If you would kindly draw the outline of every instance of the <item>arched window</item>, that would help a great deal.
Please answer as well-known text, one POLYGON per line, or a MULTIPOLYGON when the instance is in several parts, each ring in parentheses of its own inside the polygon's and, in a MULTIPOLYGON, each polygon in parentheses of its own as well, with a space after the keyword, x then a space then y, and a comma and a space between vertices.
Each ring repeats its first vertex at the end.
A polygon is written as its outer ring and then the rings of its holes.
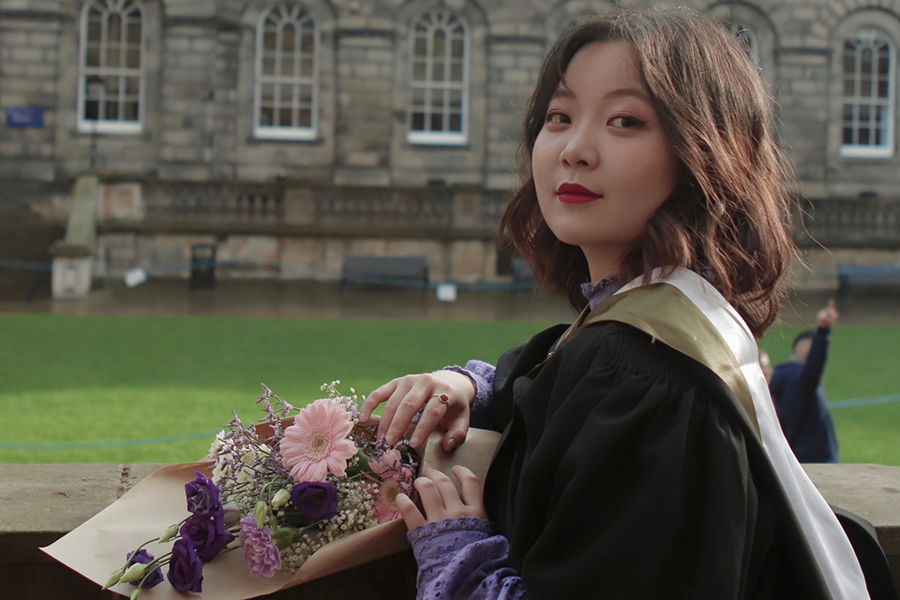
POLYGON ((757 36, 753 31, 742 23, 735 21, 730 21, 727 25, 730 32, 738 41, 748 54, 758 66, 760 60, 757 36))
POLYGON ((469 77, 468 58, 468 34, 466 26, 458 16, 444 9, 437 9, 423 15, 413 23, 410 34, 411 51, 410 80, 410 94, 408 104, 408 131, 407 138, 410 143, 427 144, 463 144, 467 142, 469 77))
POLYGON ((135 0, 92 0, 82 11, 80 45, 80 69, 78 85, 78 130, 83 132, 134 133, 141 131, 143 118, 142 108, 144 92, 142 5, 135 0))
POLYGON ((257 26, 256 45, 256 70, 254 97, 254 133, 257 138, 310 140, 315 139, 318 121, 318 32, 313 19, 300 4, 292 3, 277 4, 261 15, 257 26))
POLYGON ((716 5, 711 8, 712 14, 719 18, 761 70, 765 78, 770 82, 775 80, 775 68, 774 51, 778 45, 773 26, 768 17, 757 9, 745 3, 727 1, 716 5))
POLYGON ((895 86, 893 82, 895 70, 894 48, 885 33, 875 28, 865 26, 844 41, 842 56, 842 121, 840 155, 850 157, 886 158, 893 155, 894 104, 895 86))

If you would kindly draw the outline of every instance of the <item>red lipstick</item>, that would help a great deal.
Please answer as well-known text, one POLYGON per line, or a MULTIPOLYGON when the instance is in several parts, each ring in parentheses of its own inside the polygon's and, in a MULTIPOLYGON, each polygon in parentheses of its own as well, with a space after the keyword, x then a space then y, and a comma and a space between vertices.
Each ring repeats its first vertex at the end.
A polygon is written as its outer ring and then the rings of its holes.
POLYGON ((567 204, 585 204, 596 200, 602 197, 602 196, 580 185, 571 183, 564 183, 557 189, 557 194, 560 201, 567 204))

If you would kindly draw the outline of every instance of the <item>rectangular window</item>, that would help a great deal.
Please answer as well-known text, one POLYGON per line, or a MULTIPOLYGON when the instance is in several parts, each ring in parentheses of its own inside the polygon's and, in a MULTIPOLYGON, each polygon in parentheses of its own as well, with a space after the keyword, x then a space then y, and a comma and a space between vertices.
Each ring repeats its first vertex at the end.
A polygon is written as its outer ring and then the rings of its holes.
POLYGON ((468 79, 467 32, 461 20, 447 10, 436 10, 422 16, 411 30, 410 91, 408 109, 408 141, 415 144, 460 145, 467 143, 468 79))
POLYGON ((101 133, 139 133, 142 128, 142 109, 144 78, 142 67, 142 13, 139 5, 132 0, 95 0, 86 6, 82 14, 81 31, 80 75, 78 82, 78 105, 77 128, 80 132, 101 133))
POLYGON ((894 96, 893 74, 894 70, 893 51, 885 36, 873 29, 865 29, 857 33, 856 37, 845 42, 842 59, 842 127, 840 152, 841 156, 853 158, 888 158, 893 156, 894 96))
POLYGON ((257 45, 255 99, 255 117, 254 136, 263 139, 310 140, 316 138, 318 90, 317 85, 317 69, 318 34, 313 20, 299 4, 279 4, 263 15, 257 28, 257 45))

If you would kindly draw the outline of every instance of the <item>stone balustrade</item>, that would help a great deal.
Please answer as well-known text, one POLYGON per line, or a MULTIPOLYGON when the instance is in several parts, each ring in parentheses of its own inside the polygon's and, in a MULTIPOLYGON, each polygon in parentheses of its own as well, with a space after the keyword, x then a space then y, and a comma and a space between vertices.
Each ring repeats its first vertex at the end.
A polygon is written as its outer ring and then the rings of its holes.
MULTIPOLYGON (((78 526, 113 502, 139 481, 163 465, 151 464, 88 464, 0 465, 0 598, 43 600, 100 600, 120 597, 110 592, 101 592, 97 586, 46 556, 39 550, 78 526)), ((863 516, 875 526, 896 580, 900 583, 900 468, 866 464, 841 464, 837 465, 805 465, 806 470, 827 501, 863 516)), ((300 598, 307 600, 340 598, 399 599, 415 597, 415 565, 410 552, 404 552, 269 596, 281 600, 300 598)))

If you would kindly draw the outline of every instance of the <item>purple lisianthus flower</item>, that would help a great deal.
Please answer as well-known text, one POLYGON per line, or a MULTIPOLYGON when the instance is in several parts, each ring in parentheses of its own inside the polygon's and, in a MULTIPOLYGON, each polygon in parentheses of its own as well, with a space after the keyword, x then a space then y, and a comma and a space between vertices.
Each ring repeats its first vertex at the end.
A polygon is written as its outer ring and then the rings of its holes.
MULTIPOLYGON (((145 549, 141 549, 136 552, 129 552, 126 559, 130 559, 132 563, 150 564, 151 570, 144 580, 141 587, 144 589, 149 589, 154 587, 163 581, 163 577, 162 570, 156 565, 154 556, 145 549)), ((129 582, 135 586, 141 585, 141 579, 129 582)))
POLYGON ((252 575, 259 577, 272 577, 276 571, 281 568, 281 557, 279 551, 272 541, 270 531, 265 527, 261 528, 257 527, 253 516, 249 515, 241 520, 240 544, 252 575))
POLYGON ((180 531, 182 537, 190 539, 198 557, 204 563, 208 563, 214 558, 230 543, 236 538, 224 528, 223 519, 192 516, 181 526, 180 531))
POLYGON ((212 480, 195 471, 195 481, 185 484, 188 511, 196 516, 209 517, 217 517, 222 520, 224 512, 219 496, 219 490, 212 480))
POLYGON ((337 515, 337 493, 336 486, 329 482, 305 482, 296 485, 291 489, 290 496, 292 505, 307 518, 314 521, 329 519, 337 515))
POLYGON ((202 571, 202 564, 196 553, 191 539, 182 534, 182 538, 175 541, 172 550, 167 577, 171 585, 180 592, 202 592, 201 586, 203 578, 202 571))

